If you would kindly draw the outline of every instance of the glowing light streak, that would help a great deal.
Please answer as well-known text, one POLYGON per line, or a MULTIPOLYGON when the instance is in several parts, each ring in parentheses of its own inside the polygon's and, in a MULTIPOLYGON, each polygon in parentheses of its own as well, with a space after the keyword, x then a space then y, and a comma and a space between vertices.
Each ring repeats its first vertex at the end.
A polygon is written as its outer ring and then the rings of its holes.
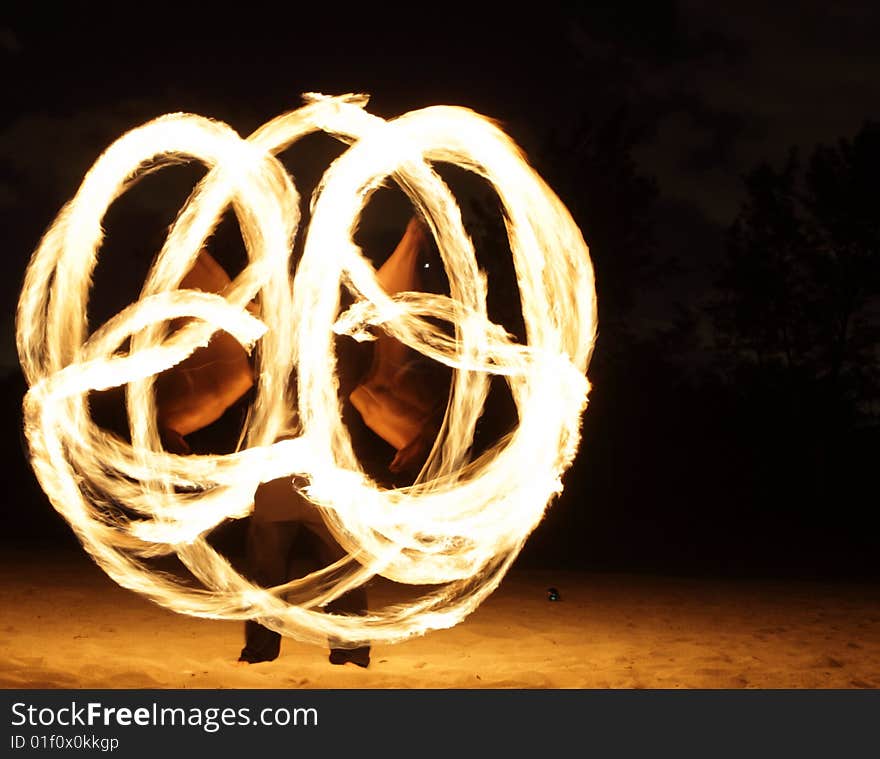
POLYGON ((493 122, 465 108, 429 107, 386 122, 365 111, 366 97, 308 95, 304 106, 274 119, 245 140, 224 124, 187 113, 163 116, 123 135, 101 155, 43 238, 28 268, 17 312, 17 349, 30 388, 24 401, 25 429, 36 475, 56 510, 67 520, 87 551, 116 582, 178 612, 211 618, 252 619, 302 641, 393 642, 458 623, 495 589, 561 486, 561 478, 577 452, 589 385, 585 377, 596 333, 593 271, 583 237, 560 200, 529 166, 514 143, 493 122), (382 490, 363 471, 341 419, 335 374, 333 332, 367 340, 376 328, 455 370, 444 423, 424 468, 412 487, 382 490), (163 451, 156 424, 155 377, 205 345, 219 328, 255 352, 257 392, 239 451, 223 456, 178 456, 163 451), (137 302, 90 335, 87 326, 89 288, 102 238, 101 221, 110 205, 143 173, 180 160, 181 156, 203 162, 209 170, 174 223, 137 302), (308 495, 350 556, 334 565, 278 588, 262 589, 242 577, 207 543, 206 534, 224 520, 249 515, 258 483, 286 475, 304 478, 308 495), (388 295, 378 282, 373 267, 353 242, 354 229, 371 193, 390 177, 398 183, 427 222, 440 250, 451 296, 411 292, 388 295), (487 317, 486 284, 454 198, 431 163, 450 162, 482 176, 494 187, 503 205, 522 303, 528 345, 521 345, 487 317), (292 278, 290 253, 299 222, 296 186, 275 155, 316 129, 325 131, 351 145, 328 169, 315 196, 302 258, 292 278), (222 296, 177 288, 230 203, 241 227, 249 262, 222 296), (436 586, 417 599, 355 617, 323 613, 319 607, 377 574, 401 583, 436 586), (472 461, 468 454, 492 374, 505 376, 516 404, 520 423, 510 435, 472 461), (126 385, 131 444, 93 424, 86 399, 90 390, 126 385), (151 570, 149 558, 175 553, 203 587, 151 570), (340 314, 339 282, 356 294, 355 306, 340 314), (186 327, 168 336, 168 319, 193 316, 186 327), (438 317, 454 326, 452 337, 425 317, 438 317), (258 320, 246 308, 256 298, 260 305, 258 320), (295 369, 297 398, 289 381, 295 369))

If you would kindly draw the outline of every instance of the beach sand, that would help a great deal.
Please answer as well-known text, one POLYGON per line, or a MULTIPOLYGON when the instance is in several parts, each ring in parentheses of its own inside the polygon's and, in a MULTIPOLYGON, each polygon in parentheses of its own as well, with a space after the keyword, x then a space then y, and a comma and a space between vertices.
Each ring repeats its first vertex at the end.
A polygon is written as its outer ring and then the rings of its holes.
MULTIPOLYGON (((176 614, 116 585, 81 551, 5 549, 0 557, 0 687, 11 689, 251 689, 258 688, 287 689, 605 689, 880 688, 880 589, 873 583, 779 580, 739 580, 630 574, 537 571, 513 569, 490 598, 458 626, 393 645, 374 645, 370 668, 330 665, 326 649, 285 638, 277 661, 242 667, 234 665, 242 643, 242 623, 195 618, 176 614), (548 587, 558 588, 560 600, 549 601, 548 587)), ((389 600, 392 589, 379 583, 370 589, 372 604, 389 600)))

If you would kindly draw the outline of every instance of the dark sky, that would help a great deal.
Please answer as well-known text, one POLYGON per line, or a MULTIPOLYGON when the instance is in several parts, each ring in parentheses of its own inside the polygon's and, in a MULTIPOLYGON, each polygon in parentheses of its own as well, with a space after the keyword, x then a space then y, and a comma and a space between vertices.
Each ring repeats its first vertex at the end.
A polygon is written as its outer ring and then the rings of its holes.
POLYGON ((762 158, 781 163, 791 145, 811 146, 854 134, 867 118, 880 119, 880 53, 877 46, 878 14, 872 3, 851 0, 830 4, 808 1, 793 6, 748 2, 727 5, 706 2, 612 3, 602 6, 541 1, 517 13, 512 5, 452 4, 447 11, 415 5, 408 13, 389 13, 373 3, 358 11, 336 3, 303 12, 301 3, 248 8, 237 15, 218 4, 202 19, 193 10, 145 5, 103 14, 71 5, 59 10, 29 3, 7 4, 0 22, 4 112, 0 124, 0 207, 9 275, 0 288, 7 309, 0 346, 0 366, 14 366, 13 312, 24 264, 42 233, 99 153, 123 131, 169 111, 193 111, 226 121, 244 135, 269 118, 299 105, 301 91, 370 92, 372 112, 389 117, 416 107, 438 103, 465 105, 500 120, 528 152, 552 131, 564 131, 581 118, 603 118, 620 102, 628 103, 645 136, 634 152, 639 171, 658 180, 661 237, 691 273, 684 283, 660 282, 644 301, 662 304, 668 294, 705 286, 717 261, 717 234, 731 222, 743 197, 740 176, 762 158))
MULTIPOLYGON (((26 262, 43 233, 100 153, 125 131, 168 112, 189 111, 225 121, 243 135, 301 103, 302 92, 369 92, 372 112, 387 118, 434 103, 467 106, 498 120, 538 165, 567 180, 563 198, 597 200, 595 175, 578 180, 588 167, 545 148, 586 121, 601 125, 623 106, 640 137, 632 149, 634 172, 657 182, 655 263, 677 258, 680 270, 666 270, 633 288, 638 325, 664 324, 681 304, 707 321, 704 305, 721 262, 723 234, 745 198, 741 177, 763 159, 780 166, 794 145, 807 154, 815 145, 853 136, 867 120, 880 120, 880 15, 869 2, 775 4, 686 2, 582 4, 545 1, 516 12, 514 5, 458 4, 390 13, 374 3, 361 10, 326 2, 303 12, 303 2, 246 7, 233 13, 216 3, 202 19, 185 6, 125 5, 113 14, 100 14, 69 3, 60 10, 30 3, 7 3, 0 18, 0 68, 4 106, 0 116, 0 215, 6 276, 0 278, 0 297, 6 305, 0 339, 0 369, 15 369, 14 314, 26 262)), ((829 538, 824 502, 806 508, 791 492, 773 442, 759 408, 746 421, 697 398, 664 395, 673 378, 649 394, 642 391, 653 360, 639 349, 640 368, 596 389, 586 421, 589 452, 567 476, 566 498, 551 510, 541 532, 549 555, 670 562, 701 556, 741 564, 749 557, 785 550, 801 562, 876 563, 866 540, 877 532, 853 485, 835 497, 837 539, 829 538), (709 407, 718 413, 703 420, 699 410, 709 407), (752 453, 759 438, 769 454, 752 453)), ((104 260, 135 256, 125 248, 134 239, 150 257, 162 243, 137 239, 139 227, 120 243, 110 222, 104 260)), ((626 213, 614 221, 618 235, 640 222, 626 213)), ((814 466, 791 455, 796 480, 814 466)), ((614 302, 601 276, 598 285, 599 304, 614 302)), ((689 349, 685 356, 695 364, 710 352, 689 349)), ((598 357, 611 348, 600 327, 598 357)))

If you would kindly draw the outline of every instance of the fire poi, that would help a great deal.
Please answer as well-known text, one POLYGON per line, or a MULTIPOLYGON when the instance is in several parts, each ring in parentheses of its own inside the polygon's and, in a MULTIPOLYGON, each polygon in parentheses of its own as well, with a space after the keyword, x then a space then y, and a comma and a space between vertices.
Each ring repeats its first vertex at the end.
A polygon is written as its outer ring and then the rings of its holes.
POLYGON ((24 424, 34 470, 49 499, 99 566, 117 583, 177 612, 206 618, 253 619, 289 637, 320 644, 328 638, 389 643, 459 623, 496 588, 562 486, 561 479, 578 450, 589 387, 586 374, 597 330, 593 269, 583 236, 561 201, 528 164, 518 147, 494 122, 464 107, 432 106, 387 121, 367 112, 365 95, 310 95, 303 106, 269 121, 245 140, 226 124, 188 113, 162 116, 124 134, 101 155, 41 240, 27 271, 17 312, 17 346, 29 388, 24 401, 24 424), (381 488, 364 472, 342 421, 336 389, 334 335, 373 340, 379 331, 453 370, 441 431, 413 485, 402 488, 381 488), (208 170, 175 221, 136 301, 90 334, 87 319, 90 284, 102 238, 102 219, 112 203, 143 173, 181 160, 200 160, 208 170), (253 356, 255 394, 237 451, 222 455, 177 455, 163 449, 157 421, 156 378, 207 347, 216 333, 230 336, 253 356), (289 475, 318 509, 349 556, 338 563, 276 588, 263 589, 241 576, 205 539, 221 521, 249 516, 258 483, 289 475), (352 238, 371 193, 390 178, 405 192, 434 237, 449 285, 449 295, 387 289, 352 238), (443 161, 476 173, 491 185, 501 201, 520 293, 527 340, 523 345, 487 317, 487 284, 453 195, 431 164, 443 161), (328 168, 316 192, 301 259, 293 274, 290 257, 300 218, 298 190, 276 155, 318 129, 350 145, 328 168), (186 286, 204 245, 230 203, 241 229, 249 264, 218 293, 186 286), (375 576, 430 589, 414 600, 352 616, 324 613, 321 606, 375 576), (493 374, 505 377, 517 409, 518 423, 512 432, 480 455, 468 454, 493 374), (131 442, 97 426, 89 413, 89 392, 124 386, 131 442), (153 570, 150 558, 175 553, 199 584, 153 570), (354 305, 342 312, 340 282, 354 295, 354 305), (170 330, 169 321, 183 319, 183 328, 170 330), (306 601, 286 602, 286 590, 306 601))

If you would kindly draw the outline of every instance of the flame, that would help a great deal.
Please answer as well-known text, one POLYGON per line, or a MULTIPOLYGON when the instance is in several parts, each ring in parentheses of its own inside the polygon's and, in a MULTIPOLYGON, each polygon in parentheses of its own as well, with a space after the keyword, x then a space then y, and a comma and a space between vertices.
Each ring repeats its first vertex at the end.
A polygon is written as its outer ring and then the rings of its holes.
POLYGON ((326 640, 394 642, 459 623, 495 589, 562 486, 561 478, 577 452, 589 388, 586 373, 597 329, 594 281, 587 245, 565 206, 529 165, 514 142, 492 121, 463 107, 433 106, 387 121, 366 112, 367 97, 306 95, 303 107, 282 114, 245 139, 225 124, 192 114, 168 114, 124 134, 100 156, 42 239, 27 270, 17 312, 17 347, 29 388, 24 400, 24 424, 35 472, 54 508, 65 518, 95 562, 118 583, 178 613, 221 619, 255 619, 286 636, 320 644, 326 640), (427 462, 412 487, 380 489, 362 469, 341 418, 335 374, 334 333, 362 339, 377 325, 399 341, 454 370, 445 419, 427 462), (175 455, 162 450, 156 423, 155 377, 206 344, 217 330, 225 330, 255 356, 257 391, 238 450, 228 455, 175 455), (101 221, 109 206, 144 172, 179 161, 181 156, 200 161, 209 169, 172 226, 137 301, 89 335, 86 318, 91 277, 102 240, 101 221), (249 515, 257 485, 284 475, 306 480, 305 493, 349 555, 337 564, 277 588, 263 589, 242 578, 205 538, 221 521, 249 515), (448 277, 450 295, 385 292, 352 236, 371 193, 390 177, 405 191, 434 236, 448 277), (528 344, 520 344, 487 317, 487 287, 453 195, 431 166, 439 161, 458 165, 488 180, 502 202, 520 293, 528 344), (297 189, 275 155, 317 129, 333 135, 351 146, 328 168, 316 193, 302 258, 293 277, 290 256, 299 221, 297 189), (221 216, 232 205, 249 255, 247 266, 221 295, 178 288, 221 216), (492 449, 473 459, 468 454, 492 375, 504 375, 517 407, 519 425, 492 449), (418 599, 354 616, 324 613, 321 606, 375 576, 429 588, 418 599), (93 424, 86 399, 89 391, 125 385, 131 440, 130 444, 93 424), (154 571, 150 558, 176 553, 199 584, 154 571), (355 305, 340 314, 339 282, 355 295, 355 305), (168 320, 190 316, 187 326, 168 336, 168 320), (439 318, 455 327, 451 336, 427 317, 439 318), (258 298, 260 319, 247 308, 258 298))

